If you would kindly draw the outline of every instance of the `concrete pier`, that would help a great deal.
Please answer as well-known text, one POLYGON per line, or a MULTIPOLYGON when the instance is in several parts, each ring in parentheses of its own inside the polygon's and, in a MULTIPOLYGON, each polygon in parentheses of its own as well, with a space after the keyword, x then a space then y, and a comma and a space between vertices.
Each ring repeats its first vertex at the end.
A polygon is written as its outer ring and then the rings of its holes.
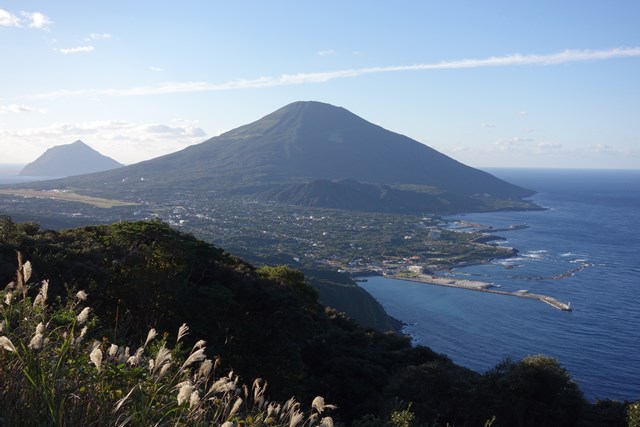
POLYGON ((482 292, 498 294, 539 300, 557 309, 564 311, 572 311, 570 304, 566 304, 559 301, 552 297, 546 295, 530 293, 526 290, 513 291, 505 291, 491 288, 495 285, 487 282, 440 277, 433 275, 422 275, 406 277, 401 275, 386 275, 386 277, 398 280, 403 280, 435 285, 451 287, 482 292))

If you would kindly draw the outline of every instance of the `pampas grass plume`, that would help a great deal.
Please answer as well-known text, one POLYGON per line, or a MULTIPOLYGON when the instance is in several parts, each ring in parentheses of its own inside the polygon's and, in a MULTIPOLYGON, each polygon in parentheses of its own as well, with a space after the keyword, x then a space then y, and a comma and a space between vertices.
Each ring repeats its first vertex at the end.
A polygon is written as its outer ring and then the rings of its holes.
POLYGON ((12 305, 11 304, 13 295, 11 291, 9 291, 5 294, 5 298, 4 303, 8 306, 12 305))
POLYGON ((95 365, 98 371, 102 370, 101 369, 102 359, 103 354, 99 347, 95 347, 91 352, 90 354, 90 358, 91 362, 95 365))
POLYGON ((149 330, 145 343, 144 343, 143 347, 146 347, 148 343, 154 339, 157 335, 157 333, 155 329, 153 328, 149 330))
POLYGON ((204 360, 206 356, 204 352, 205 352, 205 348, 201 348, 191 354, 184 363, 181 368, 182 371, 192 364, 200 361, 204 360))
POLYGON ((43 282, 42 280, 41 288, 33 303, 34 308, 35 307, 39 305, 44 308, 48 294, 48 288, 49 284, 48 280, 44 280, 43 282))
POLYGON ((15 353, 16 352, 16 348, 15 347, 9 338, 5 336, 1 336, 0 339, 0 348, 2 348, 7 351, 13 352, 15 353))
POLYGON ((36 333, 31 340, 28 346, 28 347, 33 349, 36 350, 40 350, 42 347, 44 343, 44 336, 40 333, 36 333))
POLYGON ((24 282, 29 282, 27 281, 31 278, 32 270, 32 266, 29 260, 28 262, 24 263, 22 267, 23 271, 23 276, 24 282))
POLYGON ((190 397, 193 391, 193 387, 190 382, 191 381, 185 381, 185 382, 178 384, 179 390, 177 398, 178 404, 179 405, 181 405, 186 402, 190 397))
POLYGON ((186 323, 183 323, 183 324, 179 329, 177 338, 176 343, 180 341, 188 332, 189 328, 186 323))
POLYGON ((91 309, 90 307, 85 307, 80 313, 77 317, 77 320, 78 324, 83 324, 87 321, 89 313, 91 309))

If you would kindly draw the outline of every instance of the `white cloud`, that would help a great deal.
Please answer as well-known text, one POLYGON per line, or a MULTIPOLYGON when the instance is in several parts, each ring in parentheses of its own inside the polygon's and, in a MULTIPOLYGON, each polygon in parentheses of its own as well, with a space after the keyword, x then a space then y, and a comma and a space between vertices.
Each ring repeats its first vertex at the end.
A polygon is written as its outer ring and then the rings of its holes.
POLYGON ((0 105, 0 114, 5 113, 29 113, 33 112, 44 113, 47 111, 45 109, 41 109, 24 105, 11 104, 6 106, 0 105))
POLYGON ((495 124, 487 123, 481 123, 480 126, 484 128, 495 128, 496 126, 495 124))
POLYGON ((535 153, 540 154, 556 151, 562 148, 564 146, 560 143, 556 142, 552 142, 544 141, 546 142, 541 142, 537 143, 535 149, 535 153))
POLYGON ((47 29, 49 25, 53 23, 50 18, 43 14, 39 12, 22 12, 22 15, 29 21, 28 27, 30 28, 43 29, 47 29))
POLYGON ((519 116, 524 117, 528 115, 528 112, 523 110, 524 111, 520 111, 518 114, 519 116))
POLYGON ((83 40, 87 41, 102 40, 111 39, 113 36, 109 33, 92 33, 83 40))
POLYGON ((13 27, 20 27, 21 25, 21 21, 18 17, 3 9, 0 9, 0 26, 13 27))
POLYGON ((190 124, 178 125, 174 125, 155 124, 151 125, 148 125, 143 129, 147 132, 162 138, 187 137, 205 137, 206 133, 200 128, 190 124))
POLYGON ((154 66, 150 66, 149 65, 148 70, 155 72, 160 72, 164 71, 164 69, 159 67, 154 66))
POLYGON ((586 152, 594 154, 621 154, 621 152, 613 147, 607 144, 604 144, 601 143, 597 144, 586 147, 586 152))
POLYGON ((207 133, 199 127, 197 122, 185 120, 173 120, 168 123, 139 124, 118 120, 110 120, 76 123, 61 123, 39 128, 23 129, 0 129, 0 138, 3 148, 3 158, 5 162, 30 162, 47 149, 55 145, 67 144, 80 138, 100 152, 121 162, 129 164, 177 151, 191 145, 204 141, 207 137, 207 133), (34 158, 24 158, 25 154, 34 158))
POLYGON ((576 62, 606 60, 618 58, 640 57, 640 47, 633 48, 617 48, 598 51, 580 50, 569 50, 555 54, 543 55, 523 55, 519 54, 481 59, 466 59, 454 61, 445 61, 437 63, 393 66, 376 67, 309 73, 285 74, 275 77, 269 76, 250 79, 239 79, 221 83, 199 82, 167 82, 159 85, 143 86, 125 89, 100 89, 62 90, 34 95, 33 98, 49 98, 83 96, 124 96, 151 95, 175 93, 215 91, 272 87, 290 85, 320 83, 343 78, 354 77, 369 74, 450 69, 464 69, 492 67, 535 65, 553 65, 576 62))
POLYGON ((493 145, 493 149, 488 151, 499 151, 503 152, 508 151, 516 151, 525 149, 529 150, 533 147, 529 144, 536 141, 530 138, 512 137, 514 138, 509 138, 503 139, 496 141, 493 145))
POLYGON ((336 52, 332 49, 325 49, 327 50, 322 50, 317 52, 317 55, 322 56, 327 56, 334 55, 336 52))
POLYGON ((68 54, 83 53, 92 52, 94 49, 94 47, 90 45, 86 45, 88 46, 82 46, 71 48, 64 48, 54 49, 57 51, 64 54, 68 54))

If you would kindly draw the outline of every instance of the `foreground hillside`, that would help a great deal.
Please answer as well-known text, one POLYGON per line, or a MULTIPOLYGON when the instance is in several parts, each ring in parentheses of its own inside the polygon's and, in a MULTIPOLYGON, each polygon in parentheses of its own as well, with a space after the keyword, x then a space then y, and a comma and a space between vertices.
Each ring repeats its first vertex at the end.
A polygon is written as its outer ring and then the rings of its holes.
MULTIPOLYGON (((16 278, 16 249, 33 265, 31 283, 35 284, 48 278, 48 303, 63 310, 68 297, 83 289, 89 295, 93 324, 86 343, 99 342, 90 352, 108 352, 108 342, 120 346, 144 342, 152 327, 166 340, 175 340, 174 334, 184 322, 191 328, 183 340, 188 350, 200 339, 206 340, 207 357, 220 356, 223 369, 233 369, 246 384, 259 377, 269 382, 268 394, 274 399, 283 401, 294 395, 300 402, 311 402, 318 394, 339 407, 331 413, 335 420, 354 425, 382 425, 395 416, 395 425, 403 425, 397 417, 424 424, 481 425, 494 417, 493 426, 530 425, 625 425, 625 405, 615 402, 587 403, 568 373, 554 359, 536 355, 517 362, 505 360, 484 375, 467 370, 424 347, 412 347, 407 338, 361 329, 348 319, 318 303, 316 294, 300 273, 287 267, 265 267, 257 269, 213 246, 175 231, 161 222, 128 222, 58 231, 41 231, 32 223, 15 224, 5 216, 0 223, 0 279, 8 283, 16 278)), ((0 425, 13 410, 11 397, 20 392, 19 387, 31 387, 28 380, 13 387, 4 382, 0 404, 0 425)), ((97 390, 111 387, 106 374, 96 376, 94 359, 77 362, 74 369, 85 372, 97 390)), ((13 333, 16 320, 3 324, 4 332, 17 349, 19 336, 26 336, 20 355, 29 353, 32 332, 13 333)), ((5 373, 17 362, 5 345, 0 352, 0 370, 5 373)), ((3 314, 6 318, 18 295, 13 291, 3 292, 3 314)), ((27 294, 30 308, 37 296, 41 287, 34 285, 27 294)), ((143 383, 153 369, 141 366, 136 373, 143 383)), ((38 314, 46 327, 51 325, 44 308, 38 314)), ((143 399, 148 391, 142 384, 136 398, 143 399)), ((113 390, 113 405, 124 395, 113 390)), ((39 424, 62 424, 45 418, 39 424)), ((82 393, 64 389, 70 395, 82 393)), ((269 425, 264 420, 253 425, 269 425)))

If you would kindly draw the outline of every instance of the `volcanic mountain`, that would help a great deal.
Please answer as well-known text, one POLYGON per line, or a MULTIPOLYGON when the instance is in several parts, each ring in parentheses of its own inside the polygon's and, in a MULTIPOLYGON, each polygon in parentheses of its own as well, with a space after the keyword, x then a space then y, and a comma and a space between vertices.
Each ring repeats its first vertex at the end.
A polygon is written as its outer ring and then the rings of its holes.
POLYGON ((177 152, 112 171, 63 180, 66 185, 95 194, 98 188, 105 195, 116 195, 121 198, 150 191, 167 195, 179 191, 217 190, 218 194, 241 195, 284 203, 323 207, 342 207, 360 210, 397 211, 395 207, 399 200, 404 207, 399 211, 455 212, 531 208, 531 204, 520 200, 534 192, 501 180, 487 173, 467 166, 421 143, 373 124, 342 108, 318 102, 295 102, 251 123, 177 152), (362 200, 364 205, 359 207, 357 201, 362 200))
POLYGON ((98 152, 81 141, 78 140, 70 144, 55 146, 49 149, 34 161, 28 164, 20 171, 19 175, 24 176, 69 176, 85 174, 104 171, 116 168, 122 167, 123 165, 109 157, 103 155, 98 152))

